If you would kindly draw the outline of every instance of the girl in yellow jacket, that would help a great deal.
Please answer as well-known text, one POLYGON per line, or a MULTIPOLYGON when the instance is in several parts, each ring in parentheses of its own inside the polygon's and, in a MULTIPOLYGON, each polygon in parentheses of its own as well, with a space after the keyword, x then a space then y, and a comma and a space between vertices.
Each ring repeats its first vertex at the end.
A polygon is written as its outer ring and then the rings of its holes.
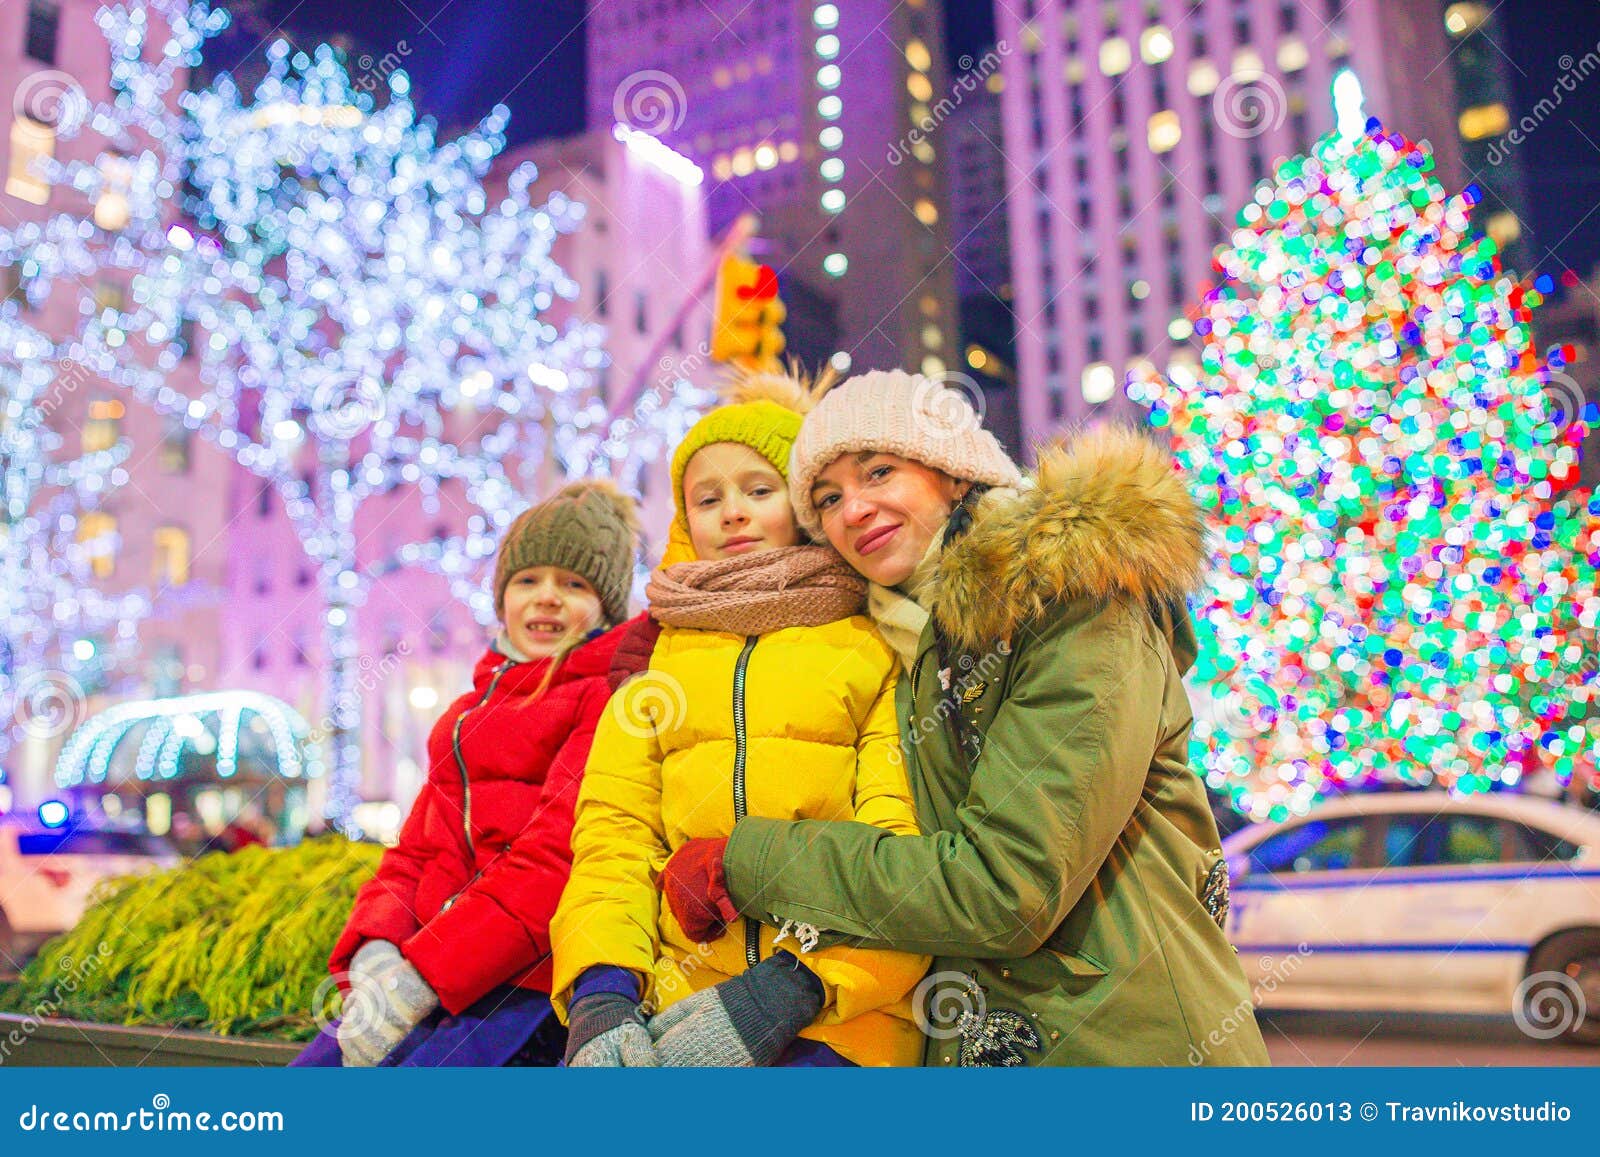
POLYGON ((894 699, 898 662, 864 615, 865 584, 829 547, 807 545, 789 504, 785 482, 790 450, 811 392, 790 376, 756 375, 737 387, 733 400, 692 427, 671 461, 676 515, 671 546, 648 588, 653 622, 619 651, 648 651, 648 664, 615 692, 600 722, 577 802, 572 873, 551 926, 555 958, 553 1005, 569 1024, 568 1065, 916 1065, 923 1049, 910 998, 929 965, 929 957, 845 946, 819 947, 809 926, 771 928, 730 913, 705 915, 722 933, 703 945, 705 926, 684 930, 658 894, 657 876, 671 853, 691 839, 726 837, 745 814, 781 819, 858 820, 900 834, 919 834, 900 750, 894 699))

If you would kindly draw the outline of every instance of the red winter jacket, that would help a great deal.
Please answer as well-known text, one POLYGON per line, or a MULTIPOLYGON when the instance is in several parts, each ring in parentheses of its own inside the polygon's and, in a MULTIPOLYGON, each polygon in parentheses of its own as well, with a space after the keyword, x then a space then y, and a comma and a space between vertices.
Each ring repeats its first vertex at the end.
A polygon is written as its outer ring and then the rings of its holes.
POLYGON ((445 1011, 458 1013, 504 982, 548 993, 551 979, 549 924, 569 875, 574 807, 595 729, 612 689, 607 677, 618 645, 636 619, 583 644, 567 656, 542 698, 529 699, 545 675, 547 660, 518 663, 491 649, 476 665, 473 690, 454 701, 431 730, 428 745, 430 772, 394 847, 384 853, 375 877, 360 889, 343 932, 330 957, 330 971, 341 975, 363 943, 377 939, 393 941, 433 989, 445 1011), (467 841, 463 773, 456 755, 457 742, 470 790, 471 852, 467 841))

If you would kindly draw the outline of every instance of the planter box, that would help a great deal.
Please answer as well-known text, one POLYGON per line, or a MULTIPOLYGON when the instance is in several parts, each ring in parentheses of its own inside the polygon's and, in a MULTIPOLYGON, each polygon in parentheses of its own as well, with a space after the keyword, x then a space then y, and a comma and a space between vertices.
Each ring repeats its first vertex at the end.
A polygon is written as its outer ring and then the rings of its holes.
POLYGON ((143 1066, 282 1067, 305 1047, 304 1043, 268 1041, 223 1037, 208 1033, 151 1026, 124 1026, 56 1019, 33 1019, 11 1014, 0 1014, 0 1066, 138 1067, 143 1066))

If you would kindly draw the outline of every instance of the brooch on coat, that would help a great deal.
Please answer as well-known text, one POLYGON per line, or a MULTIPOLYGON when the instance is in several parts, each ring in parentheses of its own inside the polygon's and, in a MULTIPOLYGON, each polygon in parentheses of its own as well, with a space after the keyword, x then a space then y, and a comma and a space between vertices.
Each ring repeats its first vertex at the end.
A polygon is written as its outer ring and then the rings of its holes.
POLYGON ((1201 899, 1205 908, 1220 927, 1225 929, 1230 902, 1230 883, 1228 866, 1225 859, 1219 859, 1209 871, 1202 890, 1201 899))
POLYGON ((1009 1009, 994 1009, 982 1014, 965 1013, 961 1021, 961 1043, 959 1065, 971 1067, 1015 1067, 1023 1065, 1026 1060, 1022 1050, 1037 1051, 1043 1046, 1038 1032, 1023 1014, 1009 1009))

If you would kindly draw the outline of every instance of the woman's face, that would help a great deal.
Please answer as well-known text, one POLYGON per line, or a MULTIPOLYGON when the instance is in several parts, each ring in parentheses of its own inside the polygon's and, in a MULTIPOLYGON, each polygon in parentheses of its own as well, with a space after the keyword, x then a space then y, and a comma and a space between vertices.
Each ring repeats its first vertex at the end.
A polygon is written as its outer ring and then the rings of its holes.
POLYGON ((718 442, 703 447, 692 456, 685 470, 683 484, 686 515, 691 542, 699 559, 706 562, 798 545, 801 539, 784 480, 767 459, 744 444, 718 442))
POLYGON ((881 452, 866 451, 839 456, 818 474, 810 492, 828 541, 859 573, 882 586, 896 586, 908 579, 970 485, 922 463, 881 452))
POLYGON ((554 654, 570 640, 583 635, 600 623, 603 608, 598 594, 589 582, 576 573, 555 566, 536 566, 515 572, 509 580, 503 599, 503 624, 513 647, 531 659, 544 658, 554 654))

